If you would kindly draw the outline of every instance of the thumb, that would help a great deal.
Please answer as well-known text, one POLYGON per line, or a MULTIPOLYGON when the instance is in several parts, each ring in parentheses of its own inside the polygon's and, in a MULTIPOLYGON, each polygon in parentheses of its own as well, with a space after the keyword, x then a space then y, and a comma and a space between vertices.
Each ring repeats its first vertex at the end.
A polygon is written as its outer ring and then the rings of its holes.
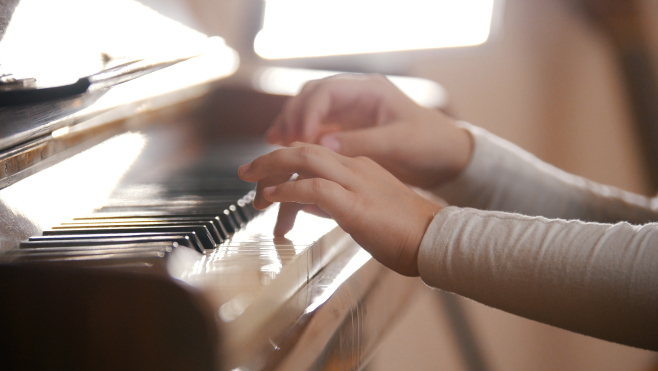
POLYGON ((381 156, 391 149, 390 144, 398 138, 399 140, 399 130, 398 125, 386 125, 384 126, 379 126, 347 131, 336 132, 324 135, 320 140, 319 144, 332 150, 342 155, 350 157, 363 156, 374 157, 381 156))

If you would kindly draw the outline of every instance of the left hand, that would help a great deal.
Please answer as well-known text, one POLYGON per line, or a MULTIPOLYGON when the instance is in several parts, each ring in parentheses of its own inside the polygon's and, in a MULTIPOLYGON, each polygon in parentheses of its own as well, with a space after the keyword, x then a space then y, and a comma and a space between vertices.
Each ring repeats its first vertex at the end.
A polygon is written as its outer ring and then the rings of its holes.
POLYGON ((473 141, 469 132, 455 125, 455 120, 441 112, 423 107, 414 102, 382 75, 358 75, 344 74, 308 82, 298 95, 289 99, 267 133, 267 142, 288 145, 294 141, 301 141, 320 144, 342 155, 351 157, 364 156, 371 158, 405 183, 427 189, 439 186, 455 177, 464 170, 470 161, 473 150, 473 141))
MULTIPOLYGON (((442 207, 420 196, 375 162, 365 157, 345 157, 321 146, 295 142, 289 147, 273 151, 240 168, 239 175, 245 181, 258 182, 256 198, 253 205, 261 210, 274 202, 282 202, 282 211, 295 203, 315 206, 330 216, 365 249, 377 260, 399 273, 410 276, 418 276, 417 256, 419 247, 426 230, 434 216, 442 207), (293 173, 299 174, 298 180, 291 182, 287 181, 293 173)), ((292 227, 291 219, 279 218, 274 234, 283 235, 292 227)))

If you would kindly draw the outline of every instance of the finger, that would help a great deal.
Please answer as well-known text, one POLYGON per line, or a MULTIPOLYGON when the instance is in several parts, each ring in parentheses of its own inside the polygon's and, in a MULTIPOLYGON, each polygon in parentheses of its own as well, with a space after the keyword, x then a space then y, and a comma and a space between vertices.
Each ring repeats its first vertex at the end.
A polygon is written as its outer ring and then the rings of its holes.
POLYGON ((363 121, 357 117, 366 114, 374 114, 380 106, 380 101, 389 95, 393 86, 385 77, 378 75, 358 75, 343 74, 328 77, 324 79, 311 81, 306 84, 299 95, 289 100, 282 110, 282 144, 287 145, 295 141, 316 142, 322 124, 329 120, 333 113, 342 112, 344 114, 336 116, 343 126, 363 125, 363 121), (358 110, 348 113, 343 112, 346 108, 358 106, 358 110))
POLYGON ((305 142, 317 139, 321 125, 326 121, 336 120, 345 128, 371 125, 382 118, 376 119, 381 113, 382 101, 390 92, 392 85, 385 77, 377 75, 355 75, 344 74, 329 77, 319 83, 313 92, 306 100, 301 117, 302 137, 305 142))
POLYGON ((294 141, 303 140, 302 133, 302 126, 303 124, 301 115, 307 105, 307 101, 314 93, 320 81, 318 80, 314 80, 306 83, 302 88, 300 92, 297 96, 292 98, 287 102, 282 111, 282 122, 285 128, 285 132, 283 138, 283 144, 288 145, 294 141))
POLYGON ((266 200, 263 196, 263 189, 267 187, 280 184, 286 182, 291 178, 292 174, 279 174, 277 175, 269 176, 259 181, 256 187, 256 195, 253 201, 253 205, 257 210, 262 210, 270 206, 272 202, 266 200))
POLYGON ((320 139, 324 136, 328 134, 334 133, 343 130, 343 126, 342 125, 331 122, 323 122, 319 129, 318 134, 317 140, 314 140, 312 143, 318 144, 320 139))
POLYGON ((333 90, 324 86, 320 86, 314 90, 313 94, 309 95, 305 102, 304 106, 299 114, 300 118, 298 125, 300 126, 300 138, 302 141, 311 142, 318 136, 322 122, 326 119, 332 109, 332 100, 333 90))
POLYGON ((312 81, 306 84, 298 96, 289 101, 284 110, 284 123, 286 127, 287 134, 284 140, 284 144, 288 144, 298 140, 308 142, 315 142, 317 138, 322 125, 329 117, 333 111, 340 110, 356 103, 360 105, 367 102, 360 110, 371 111, 373 102, 379 100, 374 98, 380 95, 382 83, 388 83, 386 79, 373 76, 367 76, 343 74, 333 76, 320 80, 312 81))
POLYGON ((400 124, 391 124, 389 125, 379 126, 362 129, 331 133, 323 136, 319 141, 320 145, 330 149, 335 152, 345 156, 352 157, 360 156, 375 157, 385 156, 397 147, 397 143, 405 136, 404 130, 410 130, 410 128, 400 124))
POLYGON ((331 216, 315 205, 309 205, 290 202, 282 203, 281 202, 276 223, 274 230, 274 237, 283 237, 293 228, 297 216, 300 210, 302 210, 313 215, 326 218, 330 218, 331 216))
POLYGON ((314 144, 302 142, 294 142, 288 147, 291 148, 309 147, 316 148, 323 153, 322 155, 331 157, 335 160, 344 165, 350 161, 350 159, 340 154, 333 151, 328 151, 322 146, 314 144))
POLYGON ((265 135, 267 142, 271 144, 280 144, 283 140, 285 127, 283 124, 282 114, 278 114, 274 120, 272 125, 267 131, 265 135))
POLYGON ((296 217, 299 211, 303 209, 306 205, 301 204, 297 203, 281 203, 279 209, 277 219, 274 230, 274 237, 283 237, 287 233, 293 228, 296 217))
POLYGON ((284 183, 277 186, 266 187, 263 191, 264 197, 271 202, 294 202, 304 204, 314 204, 333 218, 340 224, 341 220, 354 209, 353 194, 335 182, 320 178, 311 178, 284 183))
POLYGON ((300 136, 297 134, 300 130, 298 127, 299 123, 298 116, 298 112, 297 108, 301 99, 298 95, 295 97, 291 98, 283 108, 281 112, 282 134, 282 145, 288 145, 293 142, 300 136))
POLYGON ((304 205, 302 211, 319 217, 326 218, 331 218, 331 215, 330 215, 321 209, 316 205, 312 204, 308 205, 304 205))
POLYGON ((305 177, 321 177, 338 183, 342 185, 349 186, 354 176, 350 169, 343 165, 342 161, 349 161, 350 159, 343 157, 328 150, 320 146, 300 143, 296 143, 294 147, 285 148, 273 151, 256 159, 252 163, 241 166, 239 170, 239 175, 241 179, 249 182, 257 182, 274 175, 278 176, 297 173, 305 177))
MULTIPOLYGON (((324 218, 330 218, 332 217, 317 206, 318 205, 312 204, 301 204, 293 203, 291 204, 297 205, 301 205, 301 210, 302 210, 313 215, 324 218)), ((308 179, 303 176, 298 174, 298 175, 295 180, 299 180, 308 179)))

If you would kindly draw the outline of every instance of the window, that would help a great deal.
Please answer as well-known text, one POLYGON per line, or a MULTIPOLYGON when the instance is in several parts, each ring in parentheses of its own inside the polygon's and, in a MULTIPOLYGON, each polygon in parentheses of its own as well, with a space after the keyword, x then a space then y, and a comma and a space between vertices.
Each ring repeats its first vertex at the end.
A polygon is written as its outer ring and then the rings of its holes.
POLYGON ((488 39, 492 17, 494 0, 266 0, 263 28, 257 35, 254 45, 256 53, 265 59, 275 59, 379 52, 465 46, 482 44, 488 39))

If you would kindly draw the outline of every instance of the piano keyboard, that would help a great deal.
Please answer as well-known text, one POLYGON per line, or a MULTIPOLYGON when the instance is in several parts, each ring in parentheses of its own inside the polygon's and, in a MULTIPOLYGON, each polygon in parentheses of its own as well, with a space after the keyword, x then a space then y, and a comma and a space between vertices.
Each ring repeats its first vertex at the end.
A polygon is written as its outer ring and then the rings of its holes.
MULTIPOLYGON (((179 310, 192 315, 194 308, 212 323, 205 333, 198 333, 194 346, 207 346, 218 360, 213 367, 223 370, 300 369, 322 369, 339 363, 341 369, 361 369, 387 327, 387 320, 397 317, 416 287, 377 263, 331 220, 301 213, 292 231, 283 238, 275 238, 272 234, 277 214, 276 205, 261 212, 253 208, 254 185, 242 182, 237 176, 237 167, 272 149, 261 144, 245 143, 223 143, 187 156, 171 150, 177 156, 160 158, 153 166, 153 147, 167 147, 153 133, 144 133, 147 145, 129 171, 107 199, 90 212, 70 216, 0 253, 0 265, 7 265, 0 272, 10 280, 28 282, 36 273, 29 267, 44 268, 37 275, 50 275, 59 286, 51 287, 46 283, 22 291, 32 292, 37 301, 64 286, 71 288, 72 300, 93 303, 109 300, 124 303, 126 313, 118 312, 116 322, 131 316, 147 315, 143 309, 132 308, 129 296, 132 284, 119 280, 125 278, 139 287, 153 277, 159 280, 164 299, 181 289, 190 297, 168 303, 173 309, 170 321, 185 321, 174 314, 179 310), (96 291, 94 286, 123 287, 110 294, 96 291), (358 317, 369 311, 379 313, 375 322, 358 317), (121 277, 98 275, 92 272, 120 273, 121 277), (216 345, 213 338, 222 339, 216 345)), ((43 199, 72 198, 90 188, 80 176, 86 172, 74 167, 73 178, 62 180, 61 172, 53 179, 42 178, 34 184, 65 182, 63 187, 54 186, 59 192, 43 199)), ((61 328, 46 317, 39 315, 41 328, 61 328)), ((35 310, 39 305, 19 308, 16 313, 35 310)), ((210 355, 197 348, 207 364, 210 355)), ((65 304, 59 311, 66 314, 70 305, 65 304)), ((143 290, 138 292, 143 298, 151 294, 143 290)), ((193 357, 189 350, 177 353, 193 357)), ((49 308, 57 302, 56 296, 49 303, 49 308)), ((85 309, 77 309, 76 314, 81 316, 85 309)), ((0 292, 9 290, 0 283, 0 292)), ((115 363, 116 368, 123 368, 124 363, 115 363)))
MULTIPOLYGON (((135 273, 149 273, 172 278, 202 292, 221 328, 233 356, 226 357, 229 363, 246 364, 262 351, 262 343, 254 340, 263 337, 263 327, 273 328, 272 320, 291 297, 349 245, 358 247, 330 220, 308 215, 300 215, 297 225, 285 238, 274 238, 272 232, 278 208, 272 207, 263 212, 252 207, 254 196, 253 185, 242 182, 237 176, 237 167, 248 160, 233 157, 229 163, 223 153, 233 148, 228 144, 219 153, 205 153, 206 160, 180 164, 162 181, 162 169, 157 171, 158 180, 142 174, 135 180, 119 186, 107 202, 90 213, 65 221, 21 242, 18 249, 6 251, 1 259, 12 264, 54 264, 58 267, 73 268, 110 268, 135 273), (220 156, 222 161, 211 161, 220 156)), ((252 157, 268 149, 255 150, 248 151, 252 157)))
MULTIPOLYGON (((123 268, 131 271, 163 273, 167 271, 167 266, 176 266, 177 278, 191 274, 180 271, 181 262, 172 262, 172 255, 186 256, 185 262, 195 259, 194 280, 199 285, 199 266, 206 265, 203 281, 221 271, 245 273, 240 263, 251 264, 261 274, 259 286, 266 286, 278 276, 285 262, 296 260, 312 261, 307 267, 297 267, 305 276, 294 280, 308 280, 326 260, 320 251, 313 251, 313 258, 307 248, 336 226, 332 221, 306 216, 314 221, 304 228, 312 233, 290 239, 274 239, 270 232, 273 228, 276 210, 270 210, 264 215, 253 207, 252 202, 255 196, 253 185, 241 181, 237 176, 237 166, 270 149, 261 145, 236 145, 224 144, 190 160, 185 160, 168 168, 165 173, 160 169, 152 174, 139 174, 118 187, 107 202, 90 213, 65 221, 21 242, 19 248, 7 252, 2 259, 15 263, 54 262, 60 265, 123 268), (180 249, 189 250, 180 254, 173 254, 180 249), (255 226, 249 226, 256 219, 255 226)), ((217 309, 230 300, 218 288, 212 288, 217 309)), ((236 295, 246 290, 253 291, 252 284, 241 284, 232 288, 236 295)), ((222 320, 237 318, 224 307, 220 316, 222 320)), ((232 281, 248 282, 242 278, 231 278, 232 281)), ((291 287, 296 290, 300 283, 293 283, 291 287)))
MULTIPOLYGON (((167 255, 177 248, 187 248, 205 254, 217 248, 258 213, 251 205, 254 195, 253 190, 233 204, 225 202, 203 210, 203 214, 194 214, 202 209, 187 210, 179 208, 166 208, 167 201, 157 203, 162 211, 153 213, 130 211, 107 213, 101 208, 96 215, 78 218, 45 231, 42 236, 35 236, 20 244, 20 249, 10 252, 6 257, 17 263, 33 261, 50 261, 62 264, 97 267, 106 265, 115 268, 161 271, 167 255)), ((132 205, 127 208, 132 210, 136 207, 132 205)))

